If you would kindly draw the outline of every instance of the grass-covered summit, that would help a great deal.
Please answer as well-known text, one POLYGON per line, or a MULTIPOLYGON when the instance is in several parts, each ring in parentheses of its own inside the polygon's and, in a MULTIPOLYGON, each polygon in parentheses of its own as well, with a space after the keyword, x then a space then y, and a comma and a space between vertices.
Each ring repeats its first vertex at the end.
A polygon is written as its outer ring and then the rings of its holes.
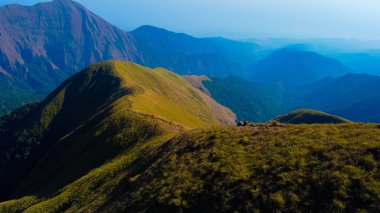
POLYGON ((302 110, 297 110, 284 115, 279 116, 273 119, 282 123, 295 124, 332 124, 347 123, 351 122, 349 120, 333 115, 326 113, 314 110, 304 109, 300 109, 302 110))

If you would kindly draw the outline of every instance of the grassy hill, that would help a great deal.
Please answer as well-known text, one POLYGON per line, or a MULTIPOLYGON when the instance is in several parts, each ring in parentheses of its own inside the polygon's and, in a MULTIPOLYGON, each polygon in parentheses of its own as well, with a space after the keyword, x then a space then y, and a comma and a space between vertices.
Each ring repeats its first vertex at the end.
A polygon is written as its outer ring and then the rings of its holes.
POLYGON ((314 110, 309 110, 303 109, 305 110, 297 110, 285 115, 277 116, 274 120, 278 121, 282 123, 295 124, 335 124, 343 123, 347 123, 351 122, 347 120, 343 118, 342 118, 322 112, 314 110))
MULTIPOLYGON (((95 145, 78 140, 70 142, 64 140, 61 146, 86 146, 86 155, 97 150, 103 150, 93 154, 108 153, 110 146, 121 146, 120 154, 115 156, 94 169, 82 173, 79 177, 56 188, 52 186, 60 179, 77 172, 76 168, 92 161, 85 156, 78 155, 66 156, 67 152, 61 147, 53 152, 26 181, 14 197, 18 199, 0 203, 1 212, 12 212, 25 210, 25 212, 60 212, 64 211, 79 212, 87 211, 116 212, 124 211, 141 212, 172 211, 208 212, 213 211, 238 211, 243 212, 260 211, 321 211, 326 212, 347 211, 352 212, 365 210, 375 212, 380 210, 380 183, 378 166, 380 162, 380 125, 359 124, 287 125, 256 124, 245 127, 218 127, 198 129, 180 133, 175 136, 161 135, 154 130, 149 139, 130 144, 122 142, 121 137, 110 137, 106 144, 101 136, 95 145), (63 158, 62 163, 68 156, 68 167, 60 167, 55 160, 63 158), (45 173, 50 170, 49 166, 64 168, 57 173, 45 173), (120 145, 112 140, 120 138, 120 145), (105 145, 96 149, 98 142, 105 145), (29 191, 23 187, 34 186, 29 191), (36 187, 36 182, 43 185, 36 187)), ((96 133, 90 133, 84 130, 77 133, 90 136, 96 133)), ((125 131, 121 134, 131 134, 125 131)))
MULTIPOLYGON (((5 184, 0 191, 1 200, 8 197, 21 180, 31 171, 42 158, 48 158, 49 153, 53 152, 55 146, 75 146, 71 148, 55 148, 64 155, 66 149, 68 158, 77 160, 80 155, 86 163, 73 165, 81 167, 72 173, 76 177, 91 168, 98 166, 103 162, 122 150, 120 142, 128 146, 139 141, 145 141, 154 135, 159 135, 163 132, 175 132, 181 129, 186 129, 225 124, 235 124, 236 117, 231 111, 220 105, 208 96, 193 87, 181 77, 168 71, 161 69, 152 70, 135 64, 116 61, 110 61, 96 64, 89 67, 66 81, 40 104, 28 105, 0 119, 0 157, 0 169, 5 172, 0 173, 0 181, 5 184), (84 153, 86 149, 90 149, 88 156, 84 153)), ((63 157, 57 161, 62 162, 66 165, 69 161, 63 157)), ((65 179, 71 175, 61 175, 65 179)), ((47 166, 50 170, 56 167, 47 166)), ((67 181, 56 181, 60 183, 67 181)), ((35 174, 45 174, 45 172, 35 174)))

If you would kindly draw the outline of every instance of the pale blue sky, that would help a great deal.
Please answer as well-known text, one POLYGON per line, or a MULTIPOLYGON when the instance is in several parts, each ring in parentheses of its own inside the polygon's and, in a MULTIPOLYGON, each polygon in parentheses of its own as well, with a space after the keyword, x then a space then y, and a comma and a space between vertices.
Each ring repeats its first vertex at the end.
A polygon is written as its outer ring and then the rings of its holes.
MULTIPOLYGON (((139 26, 147 24, 165 28, 175 31, 187 33, 198 36, 223 36, 233 38, 272 37, 311 38, 346 38, 369 39, 380 39, 380 0, 374 0, 270 0, 76 0, 91 10, 122 29, 131 30, 139 26)), ((16 3, 25 4, 33 4, 43 0, 0 0, 0 4, 16 3)))

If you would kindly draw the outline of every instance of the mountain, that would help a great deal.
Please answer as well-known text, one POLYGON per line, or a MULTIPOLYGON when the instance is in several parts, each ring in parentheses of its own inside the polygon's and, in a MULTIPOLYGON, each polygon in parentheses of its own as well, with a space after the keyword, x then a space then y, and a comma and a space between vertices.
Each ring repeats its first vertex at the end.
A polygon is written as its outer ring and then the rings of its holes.
POLYGON ((182 75, 205 75, 222 77, 232 75, 248 76, 248 68, 256 58, 256 52, 259 46, 250 42, 243 42, 220 38, 196 38, 183 33, 176 33, 152 26, 143 26, 129 33, 136 37, 140 43, 140 47, 146 56, 145 62, 147 66, 152 67, 160 66, 178 73, 182 75))
POLYGON ((286 48, 285 49, 281 49, 274 52, 267 57, 255 63, 252 67, 252 73, 251 79, 262 83, 278 85, 281 88, 291 88, 306 85, 329 76, 337 77, 345 74, 351 72, 351 70, 338 61, 334 59, 323 56, 313 52, 303 51, 286 48))
POLYGON ((269 120, 281 113, 281 101, 279 92, 271 88, 254 82, 250 82, 239 77, 233 76, 221 78, 202 76, 185 76, 186 79, 194 86, 204 92, 223 105, 229 107, 237 116, 239 120, 247 120, 255 122, 264 122, 269 120))
POLYGON ((16 107, 23 103, 35 100, 39 100, 55 88, 64 80, 77 71, 95 62, 110 59, 118 59, 128 61, 142 62, 142 58, 137 48, 135 39, 130 34, 115 27, 77 3, 69 0, 56 0, 46 3, 41 3, 34 6, 22 6, 14 4, 0 7, 0 59, 0 83, 2 91, 0 98, 0 115, 16 107))
POLYGON ((323 111, 341 116, 357 122, 380 122, 376 116, 380 112, 376 104, 378 100, 380 88, 380 77, 366 74, 348 74, 338 78, 327 78, 304 87, 300 87, 293 90, 289 90, 284 93, 284 96, 289 98, 285 100, 284 104, 286 109, 310 108, 323 111))
POLYGON ((347 123, 351 122, 347 120, 343 118, 342 118, 322 112, 314 110, 297 110, 284 115, 279 116, 274 119, 274 120, 282 123, 293 124, 333 124, 347 123))
POLYGON ((18 192, 29 192, 40 187, 43 192, 69 183, 76 178, 116 156, 122 150, 132 146, 136 143, 143 143, 151 138, 171 134, 185 129, 226 124, 234 125, 236 117, 230 110, 220 105, 208 96, 196 89, 180 76, 160 68, 153 70, 136 64, 117 61, 108 61, 93 65, 73 76, 63 83, 40 104, 28 105, 0 119, 0 180, 3 185, 0 191, 1 199, 17 196, 18 192), (47 182, 47 188, 41 187, 47 182), (44 174, 48 176, 41 177, 44 174))

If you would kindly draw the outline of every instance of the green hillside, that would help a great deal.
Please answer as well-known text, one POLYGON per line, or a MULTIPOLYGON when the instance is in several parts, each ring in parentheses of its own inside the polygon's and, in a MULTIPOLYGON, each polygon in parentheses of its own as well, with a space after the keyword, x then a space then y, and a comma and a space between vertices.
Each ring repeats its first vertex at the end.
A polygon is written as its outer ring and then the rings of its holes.
POLYGON ((304 110, 297 110, 287 114, 276 117, 274 120, 278 121, 282 123, 295 124, 336 124, 343 123, 347 123, 351 122, 343 118, 325 113, 320 111, 303 109, 304 110))
MULTIPOLYGON (((66 81, 40 104, 28 105, 0 119, 0 170, 5 171, 0 173, 0 180, 4 185, 0 190, 0 199, 6 199, 23 178, 29 173, 42 158, 48 159, 49 154, 56 150, 60 157, 54 165, 59 166, 60 170, 66 166, 70 167, 77 167, 72 174, 65 174, 61 176, 62 180, 52 183, 60 186, 111 159, 121 152, 125 146, 142 141, 146 141, 155 136, 164 135, 184 129, 225 124, 235 124, 235 115, 229 110, 218 104, 209 97, 193 87, 181 77, 168 71, 161 69, 152 70, 135 64, 116 61, 108 61, 91 66, 66 81), (76 161, 83 158, 82 164, 74 163, 69 165, 70 160, 76 161), (69 148, 57 148, 62 146, 69 148)), ((56 161, 50 160, 46 169, 58 169, 50 164, 56 161)), ((48 171, 35 174, 48 174, 48 171)), ((38 188, 37 182, 31 185, 38 188)), ((51 157, 56 158, 56 154, 51 157)))
MULTIPOLYGON (((236 211, 243 212, 280 210, 290 212, 298 211, 351 212, 366 210, 370 212, 380 211, 380 183, 378 166, 380 162, 380 125, 358 124, 326 125, 286 125, 258 124, 245 127, 219 127, 200 129, 180 133, 171 140, 171 135, 163 135, 151 128, 148 138, 132 143, 125 138, 116 136, 108 138, 107 143, 101 141, 103 133, 95 144, 81 140, 69 141, 79 137, 72 135, 62 141, 61 146, 52 151, 47 159, 31 174, 14 195, 17 199, 5 202, 0 204, 0 212, 13 212, 25 210, 25 212, 92 212, 96 211, 105 212, 161 212, 184 211, 195 212, 236 211), (72 174, 78 174, 79 168, 97 158, 95 154, 108 153, 111 146, 118 146, 119 154, 104 162, 98 167, 82 173, 66 183, 61 179, 70 178, 72 174), (82 150, 85 156, 67 152, 67 150, 82 150), (101 142, 104 146, 96 147, 101 142)), ((77 134, 93 137, 86 127, 77 134)), ((119 133, 126 136, 134 132, 129 129, 119 133)))

